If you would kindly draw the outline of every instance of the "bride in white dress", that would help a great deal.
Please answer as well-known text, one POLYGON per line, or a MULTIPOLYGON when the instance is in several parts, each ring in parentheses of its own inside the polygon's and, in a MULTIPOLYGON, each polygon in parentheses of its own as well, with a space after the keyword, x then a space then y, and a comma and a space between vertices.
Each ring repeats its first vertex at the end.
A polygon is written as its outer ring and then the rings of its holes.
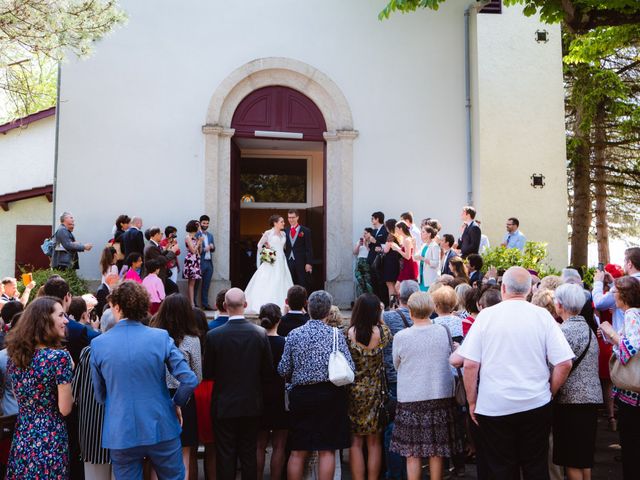
POLYGON ((270 224, 272 228, 264 233, 257 246, 257 256, 258 268, 245 290, 246 297, 248 305, 246 311, 250 313, 258 313, 261 306, 267 303, 274 303, 284 309, 286 296, 289 289, 293 284, 292 279, 285 256, 284 247, 286 243, 285 224, 284 218, 278 215, 273 215, 270 219, 270 224), (264 245, 276 252, 275 260, 272 264, 265 262, 260 263, 260 252, 264 245))

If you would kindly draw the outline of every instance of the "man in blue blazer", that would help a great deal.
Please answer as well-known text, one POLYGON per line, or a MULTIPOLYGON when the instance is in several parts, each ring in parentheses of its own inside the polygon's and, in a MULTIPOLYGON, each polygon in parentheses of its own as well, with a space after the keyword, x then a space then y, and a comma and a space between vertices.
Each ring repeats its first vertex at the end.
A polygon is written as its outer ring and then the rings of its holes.
POLYGON ((449 264, 451 258, 458 256, 453 249, 453 247, 455 240, 452 234, 443 234, 441 245, 442 255, 441 274, 453 275, 450 269, 449 264))
POLYGON ((144 326, 139 320, 147 315, 149 298, 144 286, 131 281, 126 281, 114 290, 109 298, 113 314, 117 323, 112 329, 93 340, 90 363, 96 401, 106 406, 101 447, 110 449, 114 475, 117 480, 138 480, 143 478, 143 461, 146 456, 150 459, 160 480, 183 480, 185 475, 180 438, 182 418, 181 409, 189 400, 198 382, 196 376, 189 367, 182 352, 177 348, 167 331, 144 326), (181 383, 174 396, 170 397, 165 378, 165 367, 181 383))
POLYGON ((200 259, 201 273, 202 278, 200 291, 201 303, 201 307, 206 310, 213 310, 210 305, 209 300, 209 290, 214 269, 213 262, 213 254, 215 250, 214 236, 208 231, 210 220, 208 215, 202 215, 199 220, 200 225, 200 229, 196 235, 196 238, 200 237, 204 238, 201 244, 200 259))

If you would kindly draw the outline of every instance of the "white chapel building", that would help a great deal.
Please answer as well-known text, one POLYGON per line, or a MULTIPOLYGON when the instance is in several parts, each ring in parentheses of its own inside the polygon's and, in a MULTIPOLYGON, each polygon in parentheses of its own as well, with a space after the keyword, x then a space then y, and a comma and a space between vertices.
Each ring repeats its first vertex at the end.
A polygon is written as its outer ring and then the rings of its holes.
POLYGON ((213 292, 230 285, 244 286, 255 262, 254 246, 272 213, 296 207, 313 233, 316 283, 332 292, 341 306, 353 301, 353 245, 376 210, 395 218, 410 209, 417 219, 438 217, 445 233, 460 234, 462 205, 472 203, 493 246, 501 243, 506 218, 516 216, 529 240, 549 242, 552 263, 561 266, 566 263, 567 239, 566 165, 560 28, 493 1, 481 11, 474 0, 449 0, 437 11, 421 11, 380 21, 377 17, 386 0, 247 0, 232 2, 201 0, 178 3, 166 0, 122 0, 129 21, 97 44, 92 58, 65 63, 62 68, 54 203, 55 214, 70 210, 76 218, 76 237, 97 247, 80 256, 81 275, 99 279, 98 258, 118 214, 140 215, 146 227, 176 225, 183 240, 186 221, 208 213, 216 243, 213 292))

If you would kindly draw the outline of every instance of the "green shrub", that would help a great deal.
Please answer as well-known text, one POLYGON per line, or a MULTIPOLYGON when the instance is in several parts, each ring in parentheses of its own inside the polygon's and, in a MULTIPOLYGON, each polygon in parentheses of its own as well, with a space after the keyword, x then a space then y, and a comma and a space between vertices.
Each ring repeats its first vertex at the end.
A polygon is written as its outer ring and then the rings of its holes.
MULTIPOLYGON (((30 296, 30 301, 34 299, 39 288, 44 285, 49 278, 54 275, 60 275, 69 285, 71 294, 74 296, 79 296, 89 292, 87 282, 77 274, 76 270, 71 269, 69 270, 43 269, 31 272, 33 280, 37 283, 30 296)), ((20 291, 23 291, 24 286, 21 278, 18 278, 18 286, 20 291)))
POLYGON ((592 289, 594 280, 595 272, 596 274, 597 268, 595 267, 587 267, 583 266, 579 269, 582 277, 585 288, 592 289))
POLYGON ((534 270, 538 273, 539 278, 549 275, 559 275, 559 271, 545 262, 548 256, 547 243, 541 242, 526 242, 524 251, 514 248, 508 249, 504 246, 500 246, 488 249, 482 255, 484 264, 482 272, 486 272, 490 267, 494 267, 501 273, 513 266, 521 266, 527 269, 534 270))

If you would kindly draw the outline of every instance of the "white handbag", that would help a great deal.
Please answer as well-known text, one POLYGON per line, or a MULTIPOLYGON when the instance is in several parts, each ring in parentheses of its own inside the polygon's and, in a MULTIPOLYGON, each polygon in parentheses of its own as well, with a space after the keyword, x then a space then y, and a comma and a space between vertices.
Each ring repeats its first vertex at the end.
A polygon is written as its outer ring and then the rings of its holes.
POLYGON ((328 372, 330 381, 335 385, 339 387, 353 383, 355 375, 343 353, 338 350, 338 329, 333 326, 333 347, 329 359, 328 372))

